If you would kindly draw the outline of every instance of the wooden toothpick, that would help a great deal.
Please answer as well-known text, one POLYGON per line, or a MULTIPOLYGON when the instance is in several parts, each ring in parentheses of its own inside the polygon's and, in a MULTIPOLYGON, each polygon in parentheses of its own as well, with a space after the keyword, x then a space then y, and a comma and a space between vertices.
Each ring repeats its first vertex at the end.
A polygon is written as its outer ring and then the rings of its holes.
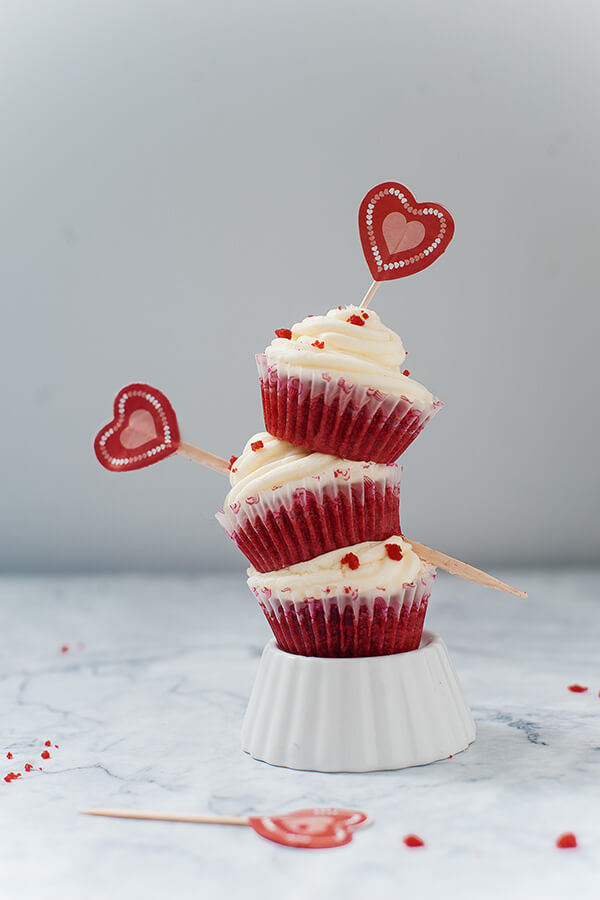
POLYGON ((373 281, 363 299, 361 303, 359 308, 363 309, 367 307, 373 297, 381 282, 373 281))
POLYGON ((459 560, 453 558, 441 552, 428 547, 409 538, 405 538, 419 557, 423 560, 450 573, 471 581, 524 598, 528 597, 526 593, 508 585, 485 572, 459 560))
POLYGON ((206 814, 198 815, 172 814, 148 811, 133 811, 114 809, 79 809, 79 814, 126 819, 148 820, 200 824, 217 824, 245 826, 249 825, 249 818, 240 816, 222 816, 206 814))
POLYGON ((186 442, 180 441, 177 452, 189 459, 199 463, 223 474, 228 474, 230 466, 226 460, 218 456, 186 442))

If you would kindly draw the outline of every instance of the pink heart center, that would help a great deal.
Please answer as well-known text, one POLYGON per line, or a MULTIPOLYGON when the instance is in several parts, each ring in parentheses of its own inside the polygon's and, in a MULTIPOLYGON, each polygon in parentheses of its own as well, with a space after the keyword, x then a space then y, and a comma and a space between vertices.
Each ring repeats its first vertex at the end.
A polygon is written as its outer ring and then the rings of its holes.
POLYGON ((140 409, 131 413, 127 426, 122 432, 120 436, 120 442, 123 447, 130 450, 137 448, 151 441, 157 437, 157 433, 155 423, 153 417, 149 411, 140 409))
POLYGON ((395 211, 388 214, 384 220, 382 226, 382 230, 389 254, 393 254, 415 248, 421 243, 425 235, 425 228, 422 222, 413 220, 407 223, 405 216, 400 211, 395 211))

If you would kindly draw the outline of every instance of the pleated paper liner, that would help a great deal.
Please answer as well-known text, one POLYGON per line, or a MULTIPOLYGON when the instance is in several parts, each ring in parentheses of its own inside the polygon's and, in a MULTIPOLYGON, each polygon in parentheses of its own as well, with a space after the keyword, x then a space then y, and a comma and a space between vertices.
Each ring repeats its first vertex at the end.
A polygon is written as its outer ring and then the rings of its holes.
POLYGON ((367 541, 381 540, 400 531, 399 515, 400 467, 366 464, 360 480, 350 480, 350 469, 342 467, 318 477, 308 477, 246 498, 223 509, 216 514, 217 520, 258 572, 267 572, 280 569, 336 549, 367 541))
POLYGON ((411 651, 418 647, 421 639, 428 602, 436 571, 432 568, 414 583, 403 585, 400 590, 358 589, 351 585, 331 587, 330 593, 322 593, 318 598, 308 597, 291 589, 274 590, 260 586, 252 588, 267 619, 280 649, 298 655, 337 658, 387 655, 411 651))
POLYGON ((310 372, 290 364, 268 364, 265 353, 256 356, 258 366, 266 430, 278 438, 309 449, 355 460, 367 460, 388 464, 393 463, 408 447, 443 405, 437 398, 423 409, 407 398, 359 385, 350 385, 342 378, 338 378, 325 372, 310 372))

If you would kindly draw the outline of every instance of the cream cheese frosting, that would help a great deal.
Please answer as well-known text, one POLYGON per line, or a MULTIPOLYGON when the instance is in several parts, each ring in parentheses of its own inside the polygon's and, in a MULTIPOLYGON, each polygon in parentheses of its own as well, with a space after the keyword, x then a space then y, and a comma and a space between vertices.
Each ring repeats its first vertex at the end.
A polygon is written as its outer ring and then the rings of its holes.
POLYGON ((305 369, 331 373, 345 378, 348 382, 403 396, 423 408, 432 403, 435 398, 424 386, 401 372, 400 367, 404 362, 406 353, 399 336, 383 324, 376 312, 351 306, 329 310, 326 315, 310 316, 291 327, 292 338, 275 338, 265 350, 268 364, 285 363, 305 369), (354 317, 365 324, 359 325, 348 320, 354 317))
POLYGON ((436 569, 419 558, 407 540, 396 534, 383 541, 361 543, 333 551, 283 569, 267 573, 258 573, 252 566, 247 570, 249 588, 262 592, 266 589, 276 593, 290 590, 295 594, 299 594, 316 599, 341 592, 349 585, 354 590, 378 590, 389 593, 401 590, 404 584, 412 584, 424 576, 434 574, 436 569), (356 563, 352 556, 358 559, 359 567, 353 567, 356 563), (401 559, 394 559, 400 553, 401 559))
POLYGON ((308 478, 339 478, 346 482, 360 481, 366 473, 372 479, 385 476, 398 467, 368 462, 354 461, 309 450, 278 439, 267 432, 261 432, 252 436, 246 444, 240 456, 233 462, 229 475, 232 487, 225 500, 225 507, 242 502, 248 497, 255 496, 262 491, 273 490, 286 484, 308 478))

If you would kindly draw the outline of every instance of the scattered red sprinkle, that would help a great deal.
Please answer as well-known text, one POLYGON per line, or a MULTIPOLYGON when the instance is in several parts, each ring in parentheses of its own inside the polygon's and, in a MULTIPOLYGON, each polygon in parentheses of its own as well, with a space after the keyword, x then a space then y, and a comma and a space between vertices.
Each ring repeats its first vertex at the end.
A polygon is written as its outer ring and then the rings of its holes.
POLYGON ((320 349, 324 349, 325 345, 323 341, 315 340, 312 344, 312 346, 317 348, 320 349))
POLYGON ((451 759, 453 758, 453 756, 451 753, 448 758, 451 759))
POLYGON ((59 747, 60 746, 56 744, 53 746, 58 749, 59 747))
POLYGON ((9 751, 6 755, 7 759, 13 759, 13 756, 12 752, 9 751))
POLYGON ((289 329, 284 328, 280 329, 275 329, 275 333, 277 337, 285 339, 290 339, 291 341, 292 335, 292 331, 289 329))
POLYGON ((412 834, 404 836, 403 841, 406 846, 412 848, 421 847, 425 845, 425 843, 419 836, 412 834))
POLYGON ((69 650, 69 646, 65 644, 61 646, 60 651, 63 654, 67 653, 69 650))
POLYGON ((587 691, 588 687, 577 684, 573 684, 573 685, 568 686, 568 690, 575 693, 582 693, 587 691))
POLYGON ((229 460, 229 469, 231 470, 233 465, 237 460, 240 457, 233 455, 232 455, 229 460))
POLYGON ((396 561, 400 561, 403 557, 403 553, 401 547, 396 544, 386 544, 385 549, 389 558, 396 561))
POLYGON ((45 750, 41 753, 41 758, 45 759, 49 759, 50 758, 50 754, 49 751, 45 750))
POLYGON ((359 568, 360 562, 358 556, 351 552, 342 557, 341 562, 342 565, 347 565, 351 570, 355 570, 359 568))
POLYGON ((26 772, 30 772, 32 771, 34 767, 30 763, 26 763, 24 767, 26 772))
POLYGON ((577 842, 576 837, 573 833, 569 832, 570 833, 565 833, 559 836, 556 841, 556 846, 561 849, 576 848, 577 846, 577 842))
POLYGON ((408 369, 404 369, 402 374, 406 376, 408 376, 410 375, 410 371, 408 369))
POLYGON ((50 747, 52 744, 51 740, 46 740, 45 742, 45 746, 48 747, 50 747))
POLYGON ((338 306, 338 310, 342 311, 340 310, 342 310, 342 306, 340 306, 342 305, 338 306))
POLYGON ((363 319, 367 320, 369 317, 368 313, 366 312, 362 312, 362 315, 363 319))
POLYGON ((4 777, 5 782, 9 783, 21 777, 21 773, 17 773, 11 772, 4 777))
POLYGON ((359 326, 364 326, 365 323, 363 319, 359 316, 355 314, 351 315, 346 321, 351 324, 359 326))
POLYGON ((251 445, 251 450, 256 452, 264 448, 264 444, 262 440, 257 440, 259 441, 252 442, 251 445))

